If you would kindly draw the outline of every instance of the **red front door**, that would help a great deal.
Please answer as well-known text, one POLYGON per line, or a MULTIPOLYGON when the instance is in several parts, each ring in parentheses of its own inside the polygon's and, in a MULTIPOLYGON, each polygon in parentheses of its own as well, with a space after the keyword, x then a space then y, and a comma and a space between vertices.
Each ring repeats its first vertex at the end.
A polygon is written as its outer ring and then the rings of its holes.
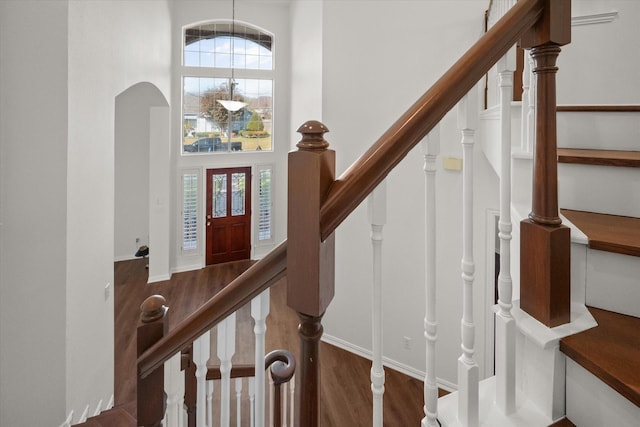
POLYGON ((239 260, 250 258, 251 214, 251 167, 241 168, 207 169, 206 242, 206 265, 239 260))

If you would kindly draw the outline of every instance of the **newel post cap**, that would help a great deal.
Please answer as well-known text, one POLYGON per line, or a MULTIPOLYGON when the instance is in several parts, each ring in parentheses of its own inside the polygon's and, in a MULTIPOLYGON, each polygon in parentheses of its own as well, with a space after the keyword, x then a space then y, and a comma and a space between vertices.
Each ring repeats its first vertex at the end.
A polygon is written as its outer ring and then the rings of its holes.
POLYGON ((161 295, 153 295, 145 299, 146 300, 140 305, 141 315, 140 320, 144 323, 150 323, 159 319, 163 317, 167 309, 166 305, 166 299, 161 295))
POLYGON ((324 150, 330 145, 323 137, 324 133, 329 132, 329 130, 322 122, 311 120, 306 122, 298 128, 297 132, 302 133, 302 140, 295 145, 300 149, 307 150, 324 150))

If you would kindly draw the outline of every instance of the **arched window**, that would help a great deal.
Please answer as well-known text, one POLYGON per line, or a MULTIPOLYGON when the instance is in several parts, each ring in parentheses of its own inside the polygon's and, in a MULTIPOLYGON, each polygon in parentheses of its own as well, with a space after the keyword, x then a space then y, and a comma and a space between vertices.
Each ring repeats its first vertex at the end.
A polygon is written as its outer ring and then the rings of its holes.
POLYGON ((183 154, 272 150, 273 110, 273 35, 240 22, 221 21, 190 26, 184 29, 182 70, 183 86, 183 125, 182 150, 183 154))

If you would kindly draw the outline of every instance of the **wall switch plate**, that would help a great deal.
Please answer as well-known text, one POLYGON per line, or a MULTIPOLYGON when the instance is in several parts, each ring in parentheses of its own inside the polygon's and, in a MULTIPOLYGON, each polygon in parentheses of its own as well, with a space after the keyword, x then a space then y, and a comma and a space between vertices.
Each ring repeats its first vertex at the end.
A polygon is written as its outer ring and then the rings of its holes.
POLYGON ((448 157, 444 157, 443 160, 443 167, 445 170, 458 171, 462 170, 462 159, 458 158, 448 157))
POLYGON ((410 337, 404 336, 403 339, 403 348, 406 350, 411 350, 412 346, 412 342, 411 344, 412 339, 410 337))

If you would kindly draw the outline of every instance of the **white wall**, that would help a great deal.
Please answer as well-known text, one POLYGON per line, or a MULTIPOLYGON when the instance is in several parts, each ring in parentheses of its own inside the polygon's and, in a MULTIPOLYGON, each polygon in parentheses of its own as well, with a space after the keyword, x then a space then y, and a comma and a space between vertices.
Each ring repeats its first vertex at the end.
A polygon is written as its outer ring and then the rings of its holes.
POLYGON ((557 98, 559 104, 638 104, 640 100, 640 86, 638 82, 640 75, 640 61, 638 55, 640 51, 640 38, 638 34, 638 18, 640 14, 640 2, 633 0, 572 0, 572 17, 591 17, 595 15, 619 12, 612 22, 576 26, 572 26, 572 43, 563 47, 558 59, 559 70, 557 76, 558 93, 557 98))
POLYGON ((315 120, 322 121, 322 77, 323 39, 322 24, 323 2, 319 0, 307 0, 305 1, 292 1, 291 6, 291 54, 291 93, 293 94, 291 102, 291 136, 292 149, 302 136, 296 132, 299 126, 309 120, 315 120))
MULTIPOLYGON (((325 2, 323 12, 323 83, 322 118, 331 131, 326 137, 337 152, 339 174, 389 127, 481 34, 483 14, 487 4, 483 1, 387 1, 365 2, 357 1, 325 2)), ((424 304, 424 218, 423 157, 418 147, 387 177, 389 213, 384 233, 383 253, 385 340, 384 355, 413 373, 423 372, 425 367, 423 330, 424 304), (402 343, 404 335, 412 339, 412 350, 404 350, 402 343)), ((438 176, 438 247, 437 264, 439 336, 438 347, 438 377, 451 385, 456 382, 456 360, 460 353, 461 283, 460 273, 461 249, 461 173, 440 169, 438 176)), ((325 317, 325 334, 370 351, 370 242, 365 207, 361 206, 337 231, 336 296, 325 317)), ((497 179, 480 153, 476 158, 475 238, 476 254, 476 354, 481 367, 484 363, 484 315, 480 310, 485 284, 484 226, 487 207, 497 208, 497 179)), ((449 114, 442 123, 442 156, 461 157, 460 136, 456 129, 455 116, 449 114)))
POLYGON ((113 283, 115 177, 120 171, 114 168, 115 110, 116 96, 131 86, 144 81, 154 84, 167 99, 170 87, 170 6, 168 1, 73 1, 69 2, 69 57, 69 91, 67 197, 67 302, 66 356, 67 410, 75 409, 77 414, 87 404, 94 405, 100 398, 107 402, 113 391, 113 290, 105 299, 105 286, 113 283))
POLYGON ((56 425, 65 419, 66 368, 65 325, 66 320, 67 178, 67 20, 68 2, 0 1, 0 379, 0 426, 33 426, 56 425))
MULTIPOLYGON (((255 226, 252 226, 252 235, 253 257, 258 259, 286 238, 286 191, 287 176, 286 155, 291 144, 290 95, 290 40, 289 1, 267 1, 235 0, 235 19, 259 27, 274 35, 274 113, 273 152, 244 152, 228 154, 217 153, 209 155, 181 155, 182 120, 180 107, 172 110, 172 158, 176 166, 174 184, 177 188, 180 183, 180 177, 183 170, 197 170, 201 172, 201 201, 200 218, 204 217, 204 207, 206 169, 210 168, 250 166, 254 167, 261 164, 272 164, 274 168, 275 184, 273 188, 275 245, 257 246, 254 234, 255 226)), ((199 22, 220 19, 230 20, 232 16, 232 0, 175 0, 173 8, 172 42, 173 46, 173 80, 172 105, 180 106, 181 100, 181 72, 182 32, 184 27, 199 22)), ((175 271, 204 267, 204 222, 200 221, 199 243, 201 249, 194 255, 182 255, 179 229, 181 199, 173 198, 172 204, 174 223, 172 229, 176 236, 172 250, 172 267, 175 271)), ((254 213, 257 190, 254 186, 252 193, 254 197, 254 213)))

